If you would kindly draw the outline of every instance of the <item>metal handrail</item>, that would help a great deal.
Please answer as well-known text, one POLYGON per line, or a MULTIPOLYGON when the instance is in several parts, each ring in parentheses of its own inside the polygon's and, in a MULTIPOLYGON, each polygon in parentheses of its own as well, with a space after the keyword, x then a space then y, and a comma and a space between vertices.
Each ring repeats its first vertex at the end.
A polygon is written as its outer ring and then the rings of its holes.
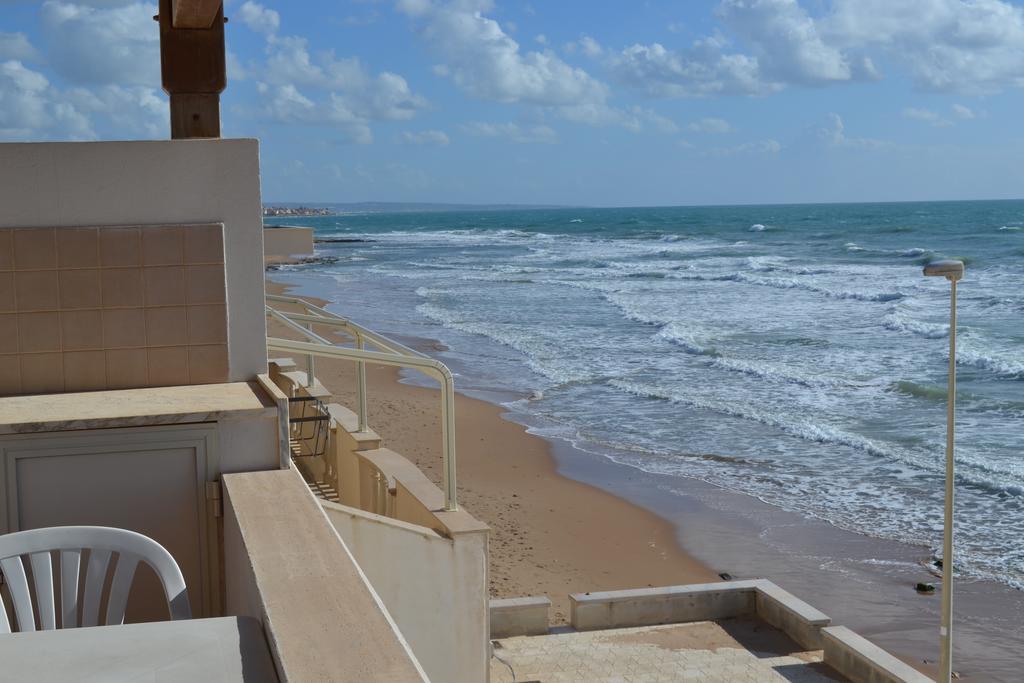
POLYGON ((314 356, 349 360, 357 363, 357 399, 359 406, 359 429, 364 432, 367 428, 365 362, 415 369, 440 382, 442 397, 441 411, 442 431, 443 483, 446 511, 457 511, 454 400, 454 379, 452 373, 443 363, 301 299, 268 294, 267 300, 302 306, 306 313, 286 313, 267 306, 265 314, 304 336, 311 341, 299 341, 268 337, 267 342, 268 349, 305 354, 307 358, 307 384, 313 385, 314 356), (337 345, 312 330, 314 324, 339 329, 355 339, 357 347, 351 348, 337 345), (383 351, 366 350, 365 345, 367 341, 383 351))

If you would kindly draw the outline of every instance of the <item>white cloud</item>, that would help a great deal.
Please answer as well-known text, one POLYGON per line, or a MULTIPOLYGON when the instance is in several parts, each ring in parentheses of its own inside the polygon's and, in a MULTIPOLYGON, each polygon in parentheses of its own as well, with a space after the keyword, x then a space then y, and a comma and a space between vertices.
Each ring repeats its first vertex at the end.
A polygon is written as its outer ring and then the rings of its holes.
POLYGON ((631 111, 636 116, 648 122, 662 132, 671 134, 679 131, 679 126, 670 118, 663 116, 652 110, 639 107, 633 107, 631 111))
POLYGON ((871 65, 860 62, 823 38, 819 25, 795 0, 722 0, 717 11, 719 18, 751 47, 764 78, 769 81, 789 84, 820 85, 851 80, 858 76, 870 75, 871 65))
POLYGON ((429 105, 423 97, 412 92, 404 78, 391 72, 370 73, 358 58, 339 58, 330 50, 311 56, 307 39, 296 36, 269 36, 267 42, 268 61, 259 69, 261 78, 257 90, 264 98, 263 115, 278 122, 333 126, 342 130, 350 141, 365 144, 373 141, 370 122, 386 120, 409 120, 429 105))
POLYGON ((501 123, 471 122, 462 127, 465 132, 471 135, 479 137, 494 137, 505 138, 516 143, 544 143, 551 144, 557 142, 557 134, 553 129, 545 125, 537 125, 525 127, 513 122, 501 123))
POLYGON ((18 60, 24 62, 38 61, 40 57, 37 51, 31 44, 25 35, 21 33, 7 33, 0 31, 0 60, 18 60))
POLYGON ((159 33, 151 17, 158 11, 155 4, 135 2, 118 7, 103 6, 93 7, 86 4, 50 0, 42 4, 41 23, 48 64, 60 78, 71 84, 101 84, 134 85, 153 87, 160 83, 159 33))
POLYGON ((924 90, 978 93, 994 92, 1013 87, 1024 87, 1024 52, 1020 47, 1024 42, 1024 9, 1004 0, 835 0, 833 12, 822 21, 823 28, 836 44, 845 47, 878 48, 906 66, 918 86, 924 90))
POLYGON ((636 44, 624 49, 609 60, 609 68, 620 82, 644 91, 651 96, 677 98, 737 94, 767 94, 781 89, 781 84, 764 81, 757 59, 743 54, 724 52, 725 42, 719 38, 704 38, 694 42, 690 48, 683 50, 670 50, 659 43, 647 45, 636 44))
POLYGON ((442 131, 438 130, 426 130, 422 131, 405 131, 400 134, 397 139, 399 143, 420 146, 445 146, 449 144, 450 140, 448 135, 442 131))
POLYGON ((589 75, 585 70, 570 66, 549 50, 523 52, 517 42, 502 30, 498 22, 483 15, 489 4, 479 0, 459 0, 442 4, 411 3, 399 2, 399 9, 423 21, 418 32, 431 47, 444 61, 447 75, 462 89, 478 99, 507 103, 521 103, 548 106, 558 106, 605 103, 608 96, 607 86, 589 75))
POLYGON ((729 156, 745 154, 763 154, 765 155, 776 154, 782 150, 782 145, 777 141, 773 139, 767 139, 765 140, 746 143, 730 147, 717 147, 709 150, 709 154, 713 156, 729 156))
POLYGON ((798 0, 720 0, 716 15, 737 45, 721 33, 699 38, 688 47, 674 48, 657 43, 631 45, 609 57, 608 66, 619 81, 658 97, 696 97, 722 94, 765 95, 790 86, 820 86, 881 78, 872 58, 903 65, 919 89, 984 94, 1024 85, 1024 8, 1002 0, 833 0, 821 15, 812 16, 798 0))
POLYGON ((585 35, 579 41, 580 51, 587 57, 594 58, 600 57, 603 53, 603 48, 596 40, 589 36, 585 35))
POLYGON ((688 125, 688 129, 692 132, 722 134, 732 132, 733 128, 728 122, 721 118, 707 117, 693 122, 688 125))
POLYGON ((964 105, 960 104, 953 104, 951 107, 953 114, 956 118, 963 120, 970 120, 977 117, 976 113, 971 109, 964 105))
MULTIPOLYGON (((502 103, 530 105, 546 109, 567 120, 596 126, 615 125, 638 131, 643 125, 643 120, 628 111, 609 106, 609 87, 581 68, 570 66, 551 50, 526 51, 502 29, 498 22, 484 15, 492 6, 489 0, 440 0, 436 2, 399 2, 397 8, 417 20, 418 33, 444 62, 432 68, 436 75, 451 79, 461 90, 478 99, 502 103)), ((578 44, 584 54, 592 56, 603 54, 603 50, 595 40, 585 35, 578 44)))
POLYGON ((117 137, 165 138, 169 136, 169 118, 167 101, 162 94, 151 88, 136 86, 105 85, 92 88, 74 88, 65 93, 64 100, 74 106, 76 110, 96 121, 102 121, 103 129, 116 131, 117 137))
POLYGON ((235 17, 253 31, 268 34, 276 33, 280 25, 280 17, 278 13, 250 0, 246 0, 234 13, 235 17))
POLYGON ((18 131, 29 131, 47 123, 50 118, 49 81, 41 74, 26 68, 20 61, 10 60, 0 64, 0 135, 9 138, 19 137, 18 131))
POLYGON ((432 8, 431 0, 398 0, 395 5, 399 11, 413 17, 421 16, 427 14, 432 8))
POLYGON ((837 147, 871 149, 876 149, 891 146, 887 142, 871 138, 850 137, 846 135, 845 125, 842 118, 835 112, 827 114, 825 123, 814 131, 818 139, 830 147, 837 147))
POLYGON ((263 115, 271 120, 282 123, 332 126, 342 131, 347 141, 359 144, 370 144, 373 138, 368 119, 356 113, 344 99, 332 93, 326 98, 319 101, 315 101, 306 96, 293 85, 270 86, 265 83, 257 83, 257 89, 264 97, 263 115))
POLYGON ((0 139, 16 140, 35 139, 62 140, 68 139, 85 140, 98 138, 97 129, 120 138, 136 137, 162 137, 167 135, 166 103, 151 89, 138 86, 125 87, 113 85, 98 86, 94 88, 76 87, 66 91, 58 90, 43 74, 26 67, 20 61, 10 60, 0 64, 0 139))
POLYGON ((928 109, 908 107, 903 109, 902 114, 904 118, 920 121, 938 127, 952 126, 952 122, 936 112, 928 109))
POLYGON ((535 42, 541 45, 547 45, 549 41, 545 34, 538 34, 534 39, 535 42))

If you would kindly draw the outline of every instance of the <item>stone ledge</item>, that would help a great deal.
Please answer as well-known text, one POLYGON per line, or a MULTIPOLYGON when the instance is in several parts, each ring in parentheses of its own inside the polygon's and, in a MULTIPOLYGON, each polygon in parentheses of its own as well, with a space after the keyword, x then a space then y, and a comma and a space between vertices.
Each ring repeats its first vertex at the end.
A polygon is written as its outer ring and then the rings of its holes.
POLYGON ((522 636, 545 635, 548 631, 549 625, 548 616, 550 605, 550 599, 545 596, 533 596, 520 598, 502 599, 490 599, 489 604, 491 638, 493 639, 522 636))
POLYGON ((855 683, 933 683, 932 679, 918 671, 858 634, 843 626, 821 628, 821 634, 824 644, 824 662, 847 677, 855 683))
POLYGON ((823 648, 821 628, 830 624, 832 620, 826 615, 807 603, 769 581, 759 580, 756 587, 756 612, 761 619, 785 632, 796 641, 809 650, 818 650, 823 648))
POLYGON ((338 435, 347 440, 346 447, 352 450, 358 451, 378 449, 381 445, 382 439, 372 428, 360 432, 358 415, 352 411, 337 403, 329 403, 327 407, 330 415, 338 425, 339 430, 344 433, 338 435))
POLYGON ((831 618, 768 580, 758 579, 739 581, 687 585, 570 595, 571 625, 579 631, 704 621, 754 614, 769 624, 781 630, 808 650, 822 649, 821 628, 831 623, 831 618))

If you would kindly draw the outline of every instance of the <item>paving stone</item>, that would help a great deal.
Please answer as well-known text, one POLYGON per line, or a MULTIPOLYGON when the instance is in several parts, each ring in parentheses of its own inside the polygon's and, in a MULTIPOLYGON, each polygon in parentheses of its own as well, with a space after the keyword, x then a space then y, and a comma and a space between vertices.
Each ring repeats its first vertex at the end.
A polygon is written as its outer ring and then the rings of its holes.
MULTIPOLYGON (((662 681, 691 681, 705 683, 815 683, 845 680, 833 672, 826 673, 820 668, 821 652, 801 652, 795 644, 792 652, 765 651, 763 642, 749 641, 760 648, 753 652, 740 641, 744 638, 730 636, 737 629, 726 630, 714 622, 692 623, 586 632, 582 633, 570 632, 540 636, 510 638, 499 641, 501 648, 495 651, 513 668, 515 679, 507 666, 496 659, 492 659, 492 680, 502 683, 536 680, 551 683, 576 681, 616 683, 658 683, 662 681), (778 671, 777 667, 785 667, 785 676, 778 671), (709 643, 708 649, 698 648, 703 643, 709 643)), ((762 623, 753 631, 762 635, 772 630, 762 623)))

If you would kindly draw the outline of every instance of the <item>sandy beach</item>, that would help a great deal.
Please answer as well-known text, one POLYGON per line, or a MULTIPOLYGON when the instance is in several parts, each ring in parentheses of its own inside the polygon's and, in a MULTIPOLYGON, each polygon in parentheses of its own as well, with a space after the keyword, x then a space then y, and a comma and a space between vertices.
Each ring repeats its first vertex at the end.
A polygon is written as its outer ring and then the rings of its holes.
MULTIPOLYGON (((684 551, 673 525, 653 513, 598 488, 560 475, 549 442, 526 432, 524 426, 502 419, 502 407, 458 394, 456 407, 457 421, 458 487, 460 505, 492 528, 490 578, 492 597, 506 597, 545 594, 552 598, 552 616, 560 623, 568 618, 567 594, 577 592, 716 581, 720 580, 716 573, 684 551)), ((399 369, 367 365, 369 423, 382 437, 385 446, 407 457, 438 484, 441 468, 438 390, 402 384, 399 369)), ((317 359, 317 376, 342 405, 354 406, 354 365, 346 362, 317 359)), ((282 293, 287 288, 268 279, 268 293, 282 293)), ((270 335, 286 334, 279 324, 270 323, 270 335)))

